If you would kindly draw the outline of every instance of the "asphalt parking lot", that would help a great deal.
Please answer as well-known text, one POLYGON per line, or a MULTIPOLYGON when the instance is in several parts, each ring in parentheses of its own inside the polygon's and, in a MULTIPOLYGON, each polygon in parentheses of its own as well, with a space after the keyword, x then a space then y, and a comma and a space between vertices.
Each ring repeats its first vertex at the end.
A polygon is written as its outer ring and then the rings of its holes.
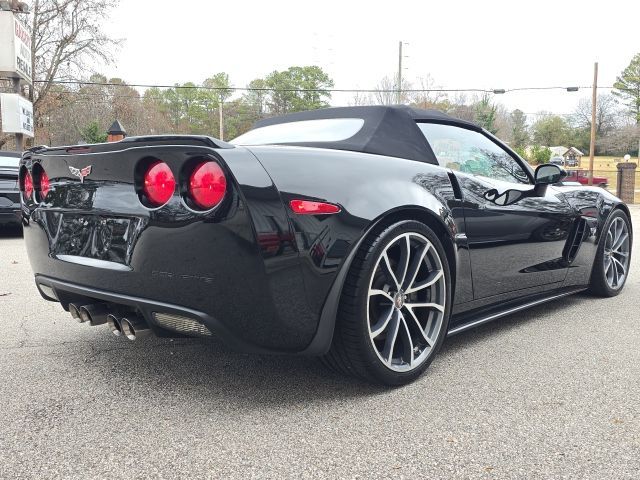
MULTIPOLYGON (((547 478, 640 479, 640 255, 636 254, 624 293, 615 299, 596 299, 580 295, 535 308, 449 339, 425 376, 410 386, 394 390, 375 388, 325 371, 314 359, 243 355, 201 340, 147 338, 133 343, 110 335, 105 326, 93 328, 75 323, 58 305, 42 300, 36 291, 21 236, 0 231, 0 478, 547 478)), ((640 230, 640 208, 632 207, 636 231, 640 230)))

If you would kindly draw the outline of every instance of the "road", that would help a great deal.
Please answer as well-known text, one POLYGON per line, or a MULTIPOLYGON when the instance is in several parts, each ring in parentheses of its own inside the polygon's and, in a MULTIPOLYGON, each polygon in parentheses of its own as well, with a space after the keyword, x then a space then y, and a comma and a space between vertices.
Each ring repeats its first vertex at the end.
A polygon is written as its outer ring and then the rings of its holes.
MULTIPOLYGON (((438 357, 421 380, 401 389, 385 390, 326 372, 314 359, 236 354, 215 343, 188 339, 174 340, 151 338, 131 342, 111 336, 105 326, 93 328, 75 323, 58 305, 42 300, 36 291, 21 237, 3 234, 0 245, 0 478, 428 478, 551 478, 638 479, 640 475, 640 255, 636 255, 624 293, 615 299, 596 299, 581 295, 547 304, 448 339, 438 357)), ((640 208, 632 209, 636 230, 640 229, 640 208)))

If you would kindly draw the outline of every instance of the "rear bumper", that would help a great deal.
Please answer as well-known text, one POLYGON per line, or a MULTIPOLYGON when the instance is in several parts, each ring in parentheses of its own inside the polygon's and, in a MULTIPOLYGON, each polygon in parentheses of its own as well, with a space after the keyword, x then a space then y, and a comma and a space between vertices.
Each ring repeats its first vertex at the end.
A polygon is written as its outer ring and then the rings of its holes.
POLYGON ((40 293, 45 300, 60 302, 64 309, 68 310, 69 302, 81 305, 102 302, 106 303, 116 310, 124 308, 137 311, 145 320, 153 332, 160 336, 171 336, 172 332, 179 335, 185 332, 168 329, 157 321, 156 314, 167 314, 192 320, 205 327, 211 333, 211 337, 219 339, 229 347, 238 351, 250 353, 282 353, 278 350, 267 348, 249 342, 232 331, 221 321, 207 313, 181 306, 133 296, 116 293, 74 284, 40 275, 36 275, 35 282, 40 293))
POLYGON ((21 210, 19 206, 8 208, 0 208, 0 225, 21 225, 21 210))

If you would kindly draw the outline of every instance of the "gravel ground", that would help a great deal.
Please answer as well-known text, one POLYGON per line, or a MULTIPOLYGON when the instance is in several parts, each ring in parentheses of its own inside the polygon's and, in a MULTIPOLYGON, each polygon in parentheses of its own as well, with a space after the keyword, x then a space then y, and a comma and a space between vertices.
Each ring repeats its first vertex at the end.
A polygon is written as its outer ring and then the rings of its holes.
MULTIPOLYGON (((75 323, 59 306, 42 300, 36 291, 21 237, 0 233, 0 478, 450 478, 640 478, 640 316, 637 302, 640 297, 640 255, 634 256, 631 276, 621 297, 597 300, 580 294, 512 316, 447 340, 438 358, 420 380, 402 389, 384 390, 328 373, 312 358, 253 356, 230 352, 221 345, 197 340, 144 339, 133 343, 111 336, 105 327, 92 328, 75 323)), ((633 207, 636 230, 640 230, 640 208, 633 207)))

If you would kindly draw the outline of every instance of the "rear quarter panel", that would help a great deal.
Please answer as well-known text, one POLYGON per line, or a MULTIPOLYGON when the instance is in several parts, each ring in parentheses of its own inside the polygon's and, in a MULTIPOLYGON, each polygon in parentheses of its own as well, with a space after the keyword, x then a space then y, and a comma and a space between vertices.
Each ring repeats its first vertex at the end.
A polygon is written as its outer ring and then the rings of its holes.
MULTIPOLYGON (((292 199, 310 199, 324 201, 340 205, 341 213, 334 215, 296 215, 290 212, 298 246, 309 302, 314 311, 321 311, 338 272, 343 266, 348 256, 372 225, 397 211, 411 209, 426 212, 443 226, 446 236, 441 241, 453 243, 457 233, 463 230, 463 217, 460 209, 456 215, 454 211, 459 202, 455 199, 452 185, 446 170, 438 166, 418 161, 353 152, 301 147, 277 147, 262 146, 250 148, 264 166, 280 192, 285 206, 292 199)), ((456 265, 464 267, 468 264, 466 251, 455 250, 457 256, 456 265)), ((468 281, 469 287, 460 291, 471 293, 469 273, 465 270, 460 274, 462 284, 468 281)))

